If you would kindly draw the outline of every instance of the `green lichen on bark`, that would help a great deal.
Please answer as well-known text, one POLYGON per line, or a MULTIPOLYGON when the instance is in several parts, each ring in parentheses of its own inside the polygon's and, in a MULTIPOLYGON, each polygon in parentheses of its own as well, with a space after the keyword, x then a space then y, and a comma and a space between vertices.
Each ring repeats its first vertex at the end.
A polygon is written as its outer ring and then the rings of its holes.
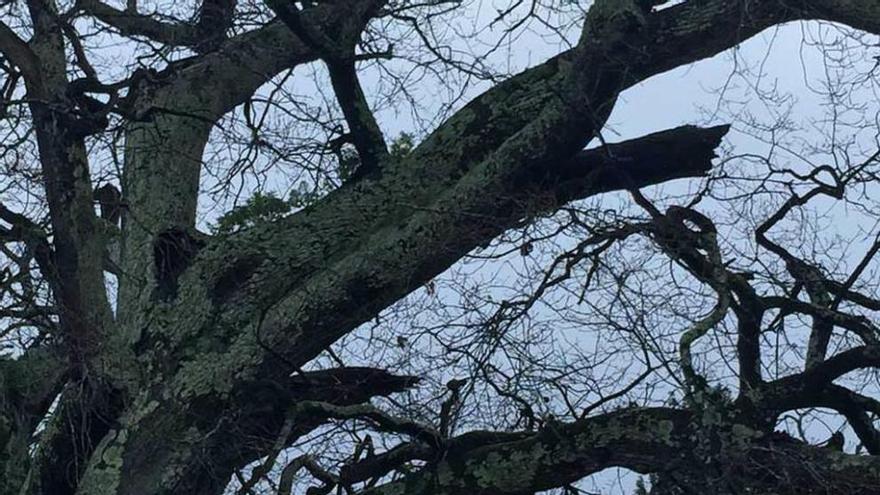
POLYGON ((125 452, 127 431, 123 429, 111 431, 95 451, 99 453, 98 459, 91 460, 78 489, 78 493, 85 495, 114 495, 121 480, 123 464, 123 456, 125 452))
MULTIPOLYGON (((546 463, 549 452, 545 449, 545 445, 541 443, 535 443, 531 448, 523 450, 518 449, 507 452, 503 450, 489 453, 486 457, 477 462, 467 461, 466 464, 469 476, 473 478, 474 482, 468 489, 493 491, 514 492, 530 486, 534 483, 537 473, 538 467, 546 463)), ((561 452, 553 452, 554 455, 561 452)))

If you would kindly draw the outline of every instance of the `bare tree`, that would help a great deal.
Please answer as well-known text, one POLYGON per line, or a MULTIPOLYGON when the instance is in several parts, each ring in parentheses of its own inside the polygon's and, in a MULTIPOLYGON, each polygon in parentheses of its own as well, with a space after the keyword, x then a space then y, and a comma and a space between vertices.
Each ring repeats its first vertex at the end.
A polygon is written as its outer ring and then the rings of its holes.
MULTIPOLYGON (((610 466, 652 475, 657 493, 880 493, 880 401, 870 396, 880 362, 877 326, 876 239, 850 268, 827 250, 790 233, 819 225, 792 218, 819 200, 834 200, 870 215, 880 147, 866 150, 835 140, 825 146, 838 161, 790 168, 768 152, 758 173, 735 173, 733 156, 688 201, 650 199, 638 189, 673 179, 708 177, 727 126, 677 128, 610 145, 600 133, 621 92, 655 75, 718 54, 772 27, 798 20, 825 20, 880 35, 880 11, 875 0, 688 0, 683 2, 599 0, 553 29, 577 22, 578 39, 570 48, 514 76, 493 73, 481 56, 466 57, 438 38, 436 20, 460 7, 458 2, 350 0, 257 3, 207 0, 197 5, 113 5, 99 0, 28 0, 0 5, 4 181, 2 310, 10 352, 0 359, 0 492, 28 494, 220 494, 227 488, 251 494, 263 483, 286 495, 306 472, 310 493, 529 493, 557 489, 577 492, 576 482, 610 466), (398 100, 416 101, 411 80, 382 63, 404 58, 421 74, 492 83, 489 89, 431 127, 424 139, 387 141, 374 106, 398 100), (306 185, 289 201, 257 195, 211 236, 196 230, 202 176, 213 175, 226 195, 243 174, 292 173, 306 185), (557 243, 500 303, 469 292, 466 279, 438 288, 434 279, 465 257, 528 256, 557 243), (788 413, 821 408, 836 411, 856 434, 862 450, 845 452, 837 435, 823 445, 775 430, 788 413), (529 319, 539 304, 560 310, 559 324, 588 326, 616 344, 588 357, 569 342, 570 358, 553 357, 563 343, 529 319), (422 289, 430 297, 459 295, 461 314, 436 326, 420 319, 404 298, 422 289), (285 82, 306 65, 327 71, 326 102, 302 102, 285 82), (386 352, 388 369, 395 346, 415 361, 436 359, 405 372, 350 364, 352 355, 386 352), (581 201, 611 191, 627 191, 633 199, 618 211, 594 210, 581 201), (368 98, 360 77, 372 63, 389 84, 385 102, 368 98), (435 382, 433 398, 406 402, 390 396, 416 389, 423 374, 435 382), (703 212, 712 201, 743 206, 734 222, 703 212), (131 44, 134 64, 114 64, 112 48, 121 39, 131 44), (798 345, 779 341, 800 328, 809 332, 803 353, 779 355, 798 345), (377 321, 395 310, 413 327, 393 330, 377 321), (748 231, 752 244, 728 241, 731 226, 748 231), (295 448, 318 450, 281 462, 295 448), (394 54, 403 39, 420 47, 394 54), (718 373, 712 359, 729 364, 730 374, 718 373), (221 166, 212 160, 225 153, 237 158, 221 166), (602 146, 583 150, 594 137, 602 146)), ((508 34, 557 5, 517 2, 497 13, 508 34)), ((875 100, 860 128, 877 136, 875 100)), ((856 44, 845 53, 869 53, 870 44, 856 44)), ((865 223, 864 236, 877 236, 876 224, 865 223)))

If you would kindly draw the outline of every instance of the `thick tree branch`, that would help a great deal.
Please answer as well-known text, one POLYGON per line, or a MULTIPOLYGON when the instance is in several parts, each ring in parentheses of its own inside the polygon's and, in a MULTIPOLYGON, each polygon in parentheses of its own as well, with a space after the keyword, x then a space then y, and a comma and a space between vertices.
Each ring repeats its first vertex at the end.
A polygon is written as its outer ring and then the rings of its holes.
MULTIPOLYGON (((350 37, 352 33, 359 33, 364 27, 350 28, 342 32, 348 38, 332 39, 311 24, 304 22, 297 7, 291 3, 280 0, 267 0, 267 4, 294 33, 321 56, 327 65, 332 86, 348 126, 352 142, 358 153, 360 164, 357 175, 362 176, 378 169, 381 162, 387 159, 388 151, 382 132, 369 106, 358 78, 356 69, 355 44, 358 38, 350 37)), ((356 3, 363 11, 355 14, 355 18, 368 20, 385 1, 374 1, 356 3)))
POLYGON ((383 134, 368 104, 356 72, 354 52, 349 60, 334 60, 326 62, 334 91, 347 123, 352 143, 357 151, 360 163, 355 173, 357 177, 362 177, 380 169, 380 164, 388 159, 388 151, 383 134))
POLYGON ((765 310, 752 286, 737 275, 732 274, 733 288, 739 299, 738 303, 733 305, 737 320, 737 356, 739 367, 740 392, 746 392, 756 387, 762 382, 761 371, 761 352, 760 348, 761 336, 761 326, 765 310))
MULTIPOLYGON (((801 301, 795 298, 775 296, 761 298, 763 303, 768 308, 777 308, 787 314, 800 313, 812 317, 814 321, 814 331, 810 336, 815 336, 816 322, 820 322, 824 331, 831 331, 823 326, 839 327, 847 330, 858 336, 866 344, 876 344, 880 338, 880 330, 865 316, 849 314, 835 309, 829 309, 827 304, 823 305, 818 305, 801 301)), ((808 362, 810 367, 817 365, 824 359, 828 340, 823 339, 824 344, 816 352, 814 359, 808 362)))
MULTIPOLYGON (((605 191, 624 183, 642 185, 685 174, 698 175, 708 170, 713 152, 726 128, 703 130, 688 128, 644 138, 652 152, 634 156, 648 158, 649 162, 622 159, 624 151, 641 149, 633 142, 616 146, 616 158, 609 161, 607 150, 596 150, 580 156, 572 165, 540 167, 519 182, 521 195, 498 197, 487 195, 449 198, 457 207, 444 206, 416 213, 410 224, 377 233, 374 241, 351 245, 348 254, 328 270, 326 257, 322 263, 325 268, 259 320, 260 324, 244 332, 216 333, 210 338, 228 338, 233 340, 216 348, 229 350, 234 356, 214 353, 160 358, 158 353, 173 352, 180 334, 143 335, 144 358, 172 364, 166 383, 174 392, 162 400, 164 406, 147 415, 127 437, 130 445, 151 439, 174 423, 162 418, 171 413, 206 418, 224 410, 235 411, 236 423, 241 424, 242 404, 261 404, 264 408, 274 402, 253 399, 254 392, 265 388, 260 383, 282 383, 291 363, 303 363, 353 327, 438 272, 485 239, 493 237, 523 216, 554 204, 537 193, 565 183, 564 193, 553 201, 564 201, 605 191), (268 352, 254 372, 264 379, 243 381, 234 378, 244 349, 246 354, 268 352), (215 383, 224 388, 230 386, 235 405, 224 402, 222 396, 202 387, 215 383), (652 156, 667 158, 681 170, 654 169, 666 162, 650 160, 652 156), (295 335, 298 343, 294 353, 278 340, 285 341, 295 335), (204 370, 212 370, 207 381, 191 381, 195 376, 204 376, 204 370), (150 345, 153 338, 165 339, 162 348, 150 345), (687 160, 675 160, 685 149, 687 160), (418 253, 438 253, 426 259, 418 253), (682 146, 679 138, 691 144, 682 146)), ((287 287, 300 281, 279 280, 283 285, 270 290, 265 283, 277 277, 277 266, 296 262, 289 257, 305 254, 300 248, 279 251, 263 269, 260 264, 265 258, 257 258, 237 267, 233 278, 213 268, 212 252, 222 256, 225 264, 242 247, 250 252, 263 241, 274 252, 279 237, 259 228, 230 238, 218 239, 204 247, 180 283, 181 303, 189 310, 177 314, 191 322, 170 321, 171 328, 198 330, 198 325, 192 321, 215 307, 234 319, 245 318, 253 304, 287 293, 287 287), (192 283, 204 284, 201 272, 225 284, 212 289, 216 302, 188 304, 192 283), (260 291, 236 294, 235 284, 245 282, 260 291), (237 302, 227 300, 229 290, 237 302)), ((217 463, 211 470, 222 470, 250 457, 225 453, 229 443, 216 433, 192 454, 208 449, 217 463)), ((151 458, 134 457, 123 469, 139 471, 163 468, 151 458)), ((229 328, 212 316, 213 330, 229 328)), ((390 183, 412 193, 406 183, 390 183)), ((264 438, 273 439, 280 425, 264 438)), ((277 397, 275 391, 260 397, 277 397)), ((200 480, 190 475, 188 483, 200 480)), ((300 266, 305 276, 308 265, 300 266)))
MULTIPOLYGON (((204 436, 233 419, 234 407, 224 398, 240 394, 261 379, 275 380, 308 361, 339 338, 465 255, 530 215, 550 210, 567 201, 612 189, 597 170, 573 170, 565 165, 600 128, 620 91, 653 74, 715 54, 774 24, 817 14, 777 2, 713 1, 684 3, 652 14, 639 14, 620 23, 618 10, 591 12, 585 43, 500 85, 475 100, 422 143, 406 160, 390 168, 382 177, 349 185, 293 217, 206 245, 180 280, 180 298, 163 306, 162 324, 150 326, 139 340, 142 360, 153 364, 164 390, 146 391, 138 404, 162 403, 160 408, 132 410, 122 442, 109 436, 103 448, 135 452, 161 450, 150 458, 132 454, 119 469, 94 463, 87 479, 98 481, 115 469, 119 479, 115 492, 132 493, 140 489, 133 474, 161 478, 182 492, 200 479, 202 453, 219 448, 204 436), (156 436, 182 438, 193 428, 188 418, 199 418, 198 431, 189 442, 155 445, 156 436), (188 347, 194 341, 211 352, 197 353, 188 347), (169 459, 163 466, 155 458, 169 459)), ((649 172, 651 163, 634 164, 636 178, 680 176, 680 169, 649 172)), ((655 450, 649 458, 623 459, 624 465, 647 469, 658 458, 655 450)), ((816 368, 831 376, 839 372, 833 357, 816 368)), ((606 465, 587 455, 577 467, 606 465)), ((614 165, 629 172, 633 168, 617 161, 614 165)), ((873 2, 854 2, 875 8, 873 2)), ((156 493, 166 487, 150 487, 156 493)))
MULTIPOLYGON (((260 28, 223 41, 217 49, 172 65, 156 77, 143 77, 140 88, 133 88, 132 111, 135 117, 141 116, 146 121, 130 123, 127 130, 124 185, 128 215, 133 221, 123 224, 121 272, 126 275, 120 279, 120 316, 124 320, 149 306, 150 274, 152 270, 153 242, 157 234, 171 228, 191 228, 194 224, 203 151, 213 124, 225 114, 251 97, 258 88, 284 70, 315 60, 318 54, 281 22, 275 20, 260 28)), ((356 39, 368 18, 358 18, 363 1, 324 2, 302 13, 303 20, 319 29, 356 39)), ((124 331, 135 339, 136 328, 129 328, 124 331)))
POLYGON ((763 384, 753 395, 754 404, 763 417, 755 419, 773 425, 776 418, 783 412, 793 409, 815 407, 828 407, 851 413, 858 410, 880 415, 880 405, 874 400, 833 384, 833 381, 849 372, 864 368, 880 368, 880 346, 862 346, 842 352, 802 372, 763 384))
POLYGON ((438 455, 436 448, 419 443, 405 443, 380 454, 368 457, 342 467, 340 471, 340 480, 349 485, 365 481, 371 478, 379 479, 395 469, 413 460, 430 460, 438 455))
POLYGON ((27 84, 36 97, 42 93, 42 77, 38 59, 26 42, 19 37, 6 23, 0 22, 0 53, 20 70, 24 76, 27 84))
POLYGON ((91 181, 85 137, 95 130, 89 126, 85 126, 69 96, 68 70, 64 39, 64 24, 52 0, 32 0, 27 2, 34 33, 29 45, 40 62, 41 82, 39 89, 28 84, 28 103, 38 151, 43 185, 51 223, 52 245, 49 280, 54 281, 52 294, 59 317, 59 335, 55 336, 65 349, 72 381, 62 393, 52 419, 55 427, 46 428, 41 439, 41 447, 33 457, 23 492, 39 487, 49 493, 73 493, 75 483, 85 466, 81 460, 88 457, 94 446, 107 432, 108 419, 119 413, 119 404, 110 382, 118 384, 126 379, 125 367, 133 365, 113 331, 114 319, 107 295, 103 269, 105 239, 98 225, 93 202, 91 181), (70 461, 63 470, 54 463, 59 457, 70 461))
POLYGON ((620 59, 616 63, 630 66, 630 77, 635 81, 689 63, 710 57, 735 45, 774 25, 797 20, 823 20, 841 23, 863 31, 876 34, 880 33, 880 15, 874 2, 870 0, 797 0, 793 2, 757 2, 742 0, 709 0, 705 1, 687 1, 661 10, 648 16, 645 27, 638 35, 629 38, 630 43, 637 43, 637 38, 646 43, 633 46, 634 60, 620 59))
POLYGON ((270 439, 269 435, 276 427, 280 429, 273 442, 267 459, 253 471, 248 481, 240 488, 239 493, 250 493, 250 489, 272 469, 280 452, 301 437, 330 419, 338 417, 333 413, 348 408, 369 407, 362 404, 377 396, 384 396, 403 391, 417 383, 417 377, 392 375, 383 370, 359 367, 350 367, 306 372, 291 378, 285 386, 280 385, 270 388, 266 395, 242 398, 242 410, 252 409, 251 413, 242 418, 241 424, 249 426, 236 428, 236 438, 228 440, 229 452, 237 450, 238 465, 242 467, 259 457, 267 455, 262 449, 256 446, 254 440, 260 437, 265 443, 270 439), (247 444, 251 450, 239 447, 247 444), (252 405, 259 400, 257 408, 252 405))
POLYGON ((68 375, 68 362, 65 355, 65 350, 53 346, 29 349, 21 356, 14 360, 4 356, 0 357, 0 447, 3 453, 0 460, 0 493, 18 493, 24 483, 33 460, 32 446, 34 433, 47 414, 51 405, 60 392, 68 375))
POLYGON ((880 300, 871 297, 846 287, 839 282, 831 280, 827 280, 827 289, 834 294, 837 300, 846 300, 873 311, 880 311, 880 300))
POLYGON ((323 402, 305 401, 297 404, 294 408, 294 414, 315 415, 332 419, 358 419, 367 420, 375 424, 380 431, 404 434, 429 445, 440 445, 444 442, 439 432, 430 426, 417 423, 405 418, 394 417, 369 404, 362 404, 346 406, 340 406, 323 402))
MULTIPOLYGON (((136 104, 142 111, 150 106, 165 107, 213 121, 250 98, 255 90, 282 71, 318 59, 320 52, 280 21, 272 21, 262 27, 225 40, 215 50, 172 65, 165 71, 173 77, 162 81, 158 93, 136 104), (193 92, 197 98, 183 98, 193 92)), ((334 38, 350 44, 358 39, 362 30, 374 12, 372 8, 374 0, 347 0, 343 2, 321 3, 300 13, 301 21, 315 31, 336 33, 334 38)))
POLYGON ((55 275, 52 265, 52 260, 54 255, 46 233, 44 229, 22 214, 11 210, 0 202, 0 219, 10 224, 10 229, 4 233, 7 238, 17 240, 28 245, 43 276, 48 282, 53 291, 57 291, 59 282, 55 275))
POLYGON ((880 462, 876 457, 846 455, 832 450, 808 446, 781 434, 766 435, 742 425, 723 427, 708 434, 715 446, 708 447, 700 441, 699 428, 707 428, 686 413, 670 409, 630 409, 585 419, 572 423, 554 423, 523 439, 508 442, 483 444, 470 450, 452 452, 414 474, 362 492, 366 494, 454 494, 477 493, 512 494, 532 493, 566 485, 608 467, 623 467, 643 473, 673 472, 709 493, 730 493, 730 486, 756 493, 826 493, 827 487, 875 494, 879 492, 880 462), (716 463, 699 460, 703 455, 712 455, 716 463))
POLYGON ((329 493, 338 481, 336 477, 322 468, 308 455, 304 455, 297 458, 290 462, 283 470, 279 480, 278 495, 292 495, 292 490, 294 478, 298 471, 304 467, 309 471, 312 476, 324 483, 325 487, 318 491, 318 493, 329 493))
POLYGON ((842 387, 833 385, 828 387, 822 394, 826 399, 825 404, 816 404, 820 407, 827 407, 839 411, 846 418, 867 451, 871 455, 880 456, 880 431, 874 425, 874 421, 869 414, 873 414, 875 418, 880 418, 880 401, 859 394, 842 387))
MULTIPOLYGON (((233 451, 243 444, 247 446, 244 450, 257 447, 251 454, 237 453, 245 456, 249 462, 260 453, 260 447, 252 443, 257 438, 270 439, 281 427, 289 412, 301 402, 320 403, 341 407, 357 405, 367 402, 372 398, 402 392, 416 385, 419 381, 418 377, 394 375, 379 369, 356 367, 347 367, 307 372, 276 382, 269 381, 259 383, 233 398, 242 418, 231 432, 238 440, 228 442, 229 451, 233 451)), ((299 411, 296 424, 291 434, 291 441, 305 434, 325 422, 331 416, 314 411, 299 411)))
POLYGON ((789 410, 811 408, 828 408, 839 412, 845 417, 869 453, 873 455, 880 455, 880 431, 875 427, 870 415, 880 418, 880 401, 852 391, 844 387, 832 384, 817 384, 810 381, 802 373, 793 377, 788 377, 768 384, 759 391, 757 405, 765 410, 766 419, 771 425, 779 415, 789 410))
POLYGON ((140 14, 135 11, 117 9, 99 0, 79 0, 77 6, 81 11, 96 18, 114 28, 123 36, 137 36, 144 37, 156 42, 171 46, 194 46, 200 43, 199 33, 195 26, 181 22, 165 22, 158 20, 152 16, 140 14))
POLYGON ((70 352, 69 364, 83 373, 87 368, 98 369, 98 343, 110 338, 113 319, 104 283, 103 262, 104 241, 96 224, 88 159, 80 120, 69 100, 63 25, 54 2, 45 0, 30 0, 27 4, 35 34, 28 44, 41 66, 41 88, 36 95, 28 85, 29 107, 38 148, 42 177, 52 229, 51 280, 56 280, 53 293, 59 312, 63 339, 70 352))
POLYGON ((876 345, 858 347, 842 352, 831 357, 811 368, 803 373, 804 379, 809 383, 817 385, 822 385, 830 383, 834 380, 848 373, 861 368, 876 367, 880 367, 880 346, 876 345))
POLYGON ((235 0, 204 0, 199 9, 197 22, 193 23, 180 21, 172 22, 162 21, 151 15, 139 14, 136 10, 136 6, 130 5, 123 10, 118 9, 99 0, 79 0, 76 6, 79 10, 118 30, 121 35, 143 37, 155 42, 174 47, 189 47, 199 52, 205 52, 216 48, 218 43, 225 38, 226 30, 231 27, 235 5, 235 0))
POLYGON ((584 419, 571 423, 550 423, 541 430, 527 437, 516 441, 476 445, 469 449, 448 454, 443 460, 399 481, 386 484, 363 492, 372 495, 391 493, 411 494, 420 493, 450 494, 455 493, 532 493, 565 485, 610 466, 621 466, 640 472, 662 471, 677 463, 679 450, 686 446, 687 414, 672 409, 644 409, 623 411, 584 419))

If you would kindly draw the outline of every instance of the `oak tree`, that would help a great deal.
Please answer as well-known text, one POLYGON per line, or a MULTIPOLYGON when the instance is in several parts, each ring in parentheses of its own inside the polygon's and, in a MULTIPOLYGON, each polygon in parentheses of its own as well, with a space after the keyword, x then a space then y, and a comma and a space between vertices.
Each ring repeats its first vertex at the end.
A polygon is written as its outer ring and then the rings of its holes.
MULTIPOLYGON (((834 161, 788 167, 774 152, 722 174, 715 158, 730 126, 682 126, 611 145, 601 133, 621 93, 650 77, 720 54, 775 26, 800 21, 824 21, 848 28, 847 54, 870 59, 880 22, 877 0, 600 0, 566 11, 578 34, 571 46, 515 75, 491 75, 479 57, 464 58, 438 40, 432 20, 462 7, 460 1, 358 0, 237 2, 226 0, 147 5, 96 0, 12 0, 0 4, 4 187, 1 217, 3 352, 0 363, 0 494, 250 494, 310 485, 308 493, 421 494, 524 494, 556 489, 574 491, 579 480, 614 466, 651 476, 653 493, 880 493, 880 402, 870 385, 880 361, 875 237, 849 265, 797 232, 822 235, 817 225, 796 216, 816 202, 843 204, 871 219, 880 149, 875 140, 827 144, 834 161), (400 59, 423 72, 449 71, 468 81, 490 81, 487 90, 429 125, 424 135, 390 139, 363 76, 367 68, 400 59), (450 286, 438 287, 434 278, 489 246, 514 246, 504 256, 539 259, 536 283, 491 300, 462 302, 463 319, 426 327, 399 302, 422 292, 451 312, 450 286), (540 306, 563 302, 620 351, 558 360, 553 352, 586 346, 549 344, 527 318, 540 306), (252 194, 211 228, 198 228, 199 201, 212 200, 204 177, 216 174, 218 189, 231 194, 243 173, 268 178, 293 169, 301 187, 289 195, 252 194), (859 447, 837 434, 823 444, 778 428, 787 413, 818 409, 834 411, 853 431, 859 447), (307 66, 324 72, 321 105, 306 105, 292 89, 307 66), (689 199, 654 198, 639 189, 676 178, 703 184, 689 199), (623 191, 627 212, 578 208, 584 200, 623 191), (625 348, 633 357, 617 376, 591 377, 578 363, 619 363, 625 348), (441 354, 431 365, 400 366, 392 354, 408 351, 441 354), (547 258, 535 254, 562 231, 572 242, 547 258), (703 204, 740 204, 737 220, 724 219, 703 204), (668 391, 671 400, 635 400, 632 390, 668 391), (411 331, 380 322, 395 307, 411 331), (387 356, 369 365, 338 354, 348 353, 387 356), (732 226, 746 231, 747 244, 728 241, 732 226), (433 400, 400 399, 433 386, 433 400), (238 158, 218 172, 222 148, 238 158), (712 359, 730 365, 731 374, 713 373, 712 359), (548 301, 559 289, 572 297, 548 301)), ((861 111, 858 132, 877 135, 876 98, 865 108, 843 98, 845 82, 837 81, 833 108, 861 111)), ((388 71, 389 91, 417 106, 404 73, 388 71)), ((514 2, 496 13, 500 21, 524 6, 537 16, 546 4, 514 2)), ((876 223, 865 222, 862 236, 876 236, 876 223)), ((875 81, 873 68, 853 80, 875 81)))

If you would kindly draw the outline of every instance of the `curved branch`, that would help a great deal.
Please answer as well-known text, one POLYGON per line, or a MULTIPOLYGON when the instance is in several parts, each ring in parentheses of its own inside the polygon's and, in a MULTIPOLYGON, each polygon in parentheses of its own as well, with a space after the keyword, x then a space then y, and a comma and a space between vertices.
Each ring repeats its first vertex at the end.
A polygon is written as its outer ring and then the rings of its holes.
POLYGON ((842 352, 829 358, 823 362, 808 370, 803 373, 805 380, 809 383, 818 385, 829 383, 847 373, 863 368, 869 367, 880 368, 880 346, 876 345, 862 346, 842 352))
MULTIPOLYGON (((820 402, 826 399, 825 394, 830 390, 840 395, 845 389, 834 385, 833 381, 850 372, 864 368, 880 368, 880 346, 861 346, 840 353, 802 372, 765 383, 757 392, 756 405, 765 411, 766 419, 771 421, 784 411, 805 407, 821 407, 820 402)), ((861 401, 863 407, 880 414, 872 403, 861 401)))
POLYGON ((758 394, 762 401, 758 404, 768 410, 768 419, 774 419, 784 412, 796 409, 815 408, 828 408, 839 412, 845 417, 869 453, 873 455, 880 455, 880 434, 869 415, 880 418, 880 401, 855 392, 838 385, 830 384, 818 386, 801 381, 789 379, 771 383, 758 394))
POLYGON ((825 403, 819 405, 836 410, 844 415, 870 455, 880 455, 880 431, 875 426, 869 414, 873 414, 876 418, 880 418, 880 401, 865 396, 849 390, 843 387, 833 385, 828 387, 823 394, 827 399, 825 403))
MULTIPOLYGON (((761 299, 766 308, 777 308, 785 314, 798 313, 811 316, 815 320, 821 321, 825 324, 842 328, 847 330, 858 336, 867 346, 877 344, 880 337, 880 330, 867 318, 863 316, 850 314, 821 305, 805 302, 794 298, 777 296, 762 297, 761 299)), ((825 356, 824 350, 811 363, 809 368, 819 363, 825 356)))

